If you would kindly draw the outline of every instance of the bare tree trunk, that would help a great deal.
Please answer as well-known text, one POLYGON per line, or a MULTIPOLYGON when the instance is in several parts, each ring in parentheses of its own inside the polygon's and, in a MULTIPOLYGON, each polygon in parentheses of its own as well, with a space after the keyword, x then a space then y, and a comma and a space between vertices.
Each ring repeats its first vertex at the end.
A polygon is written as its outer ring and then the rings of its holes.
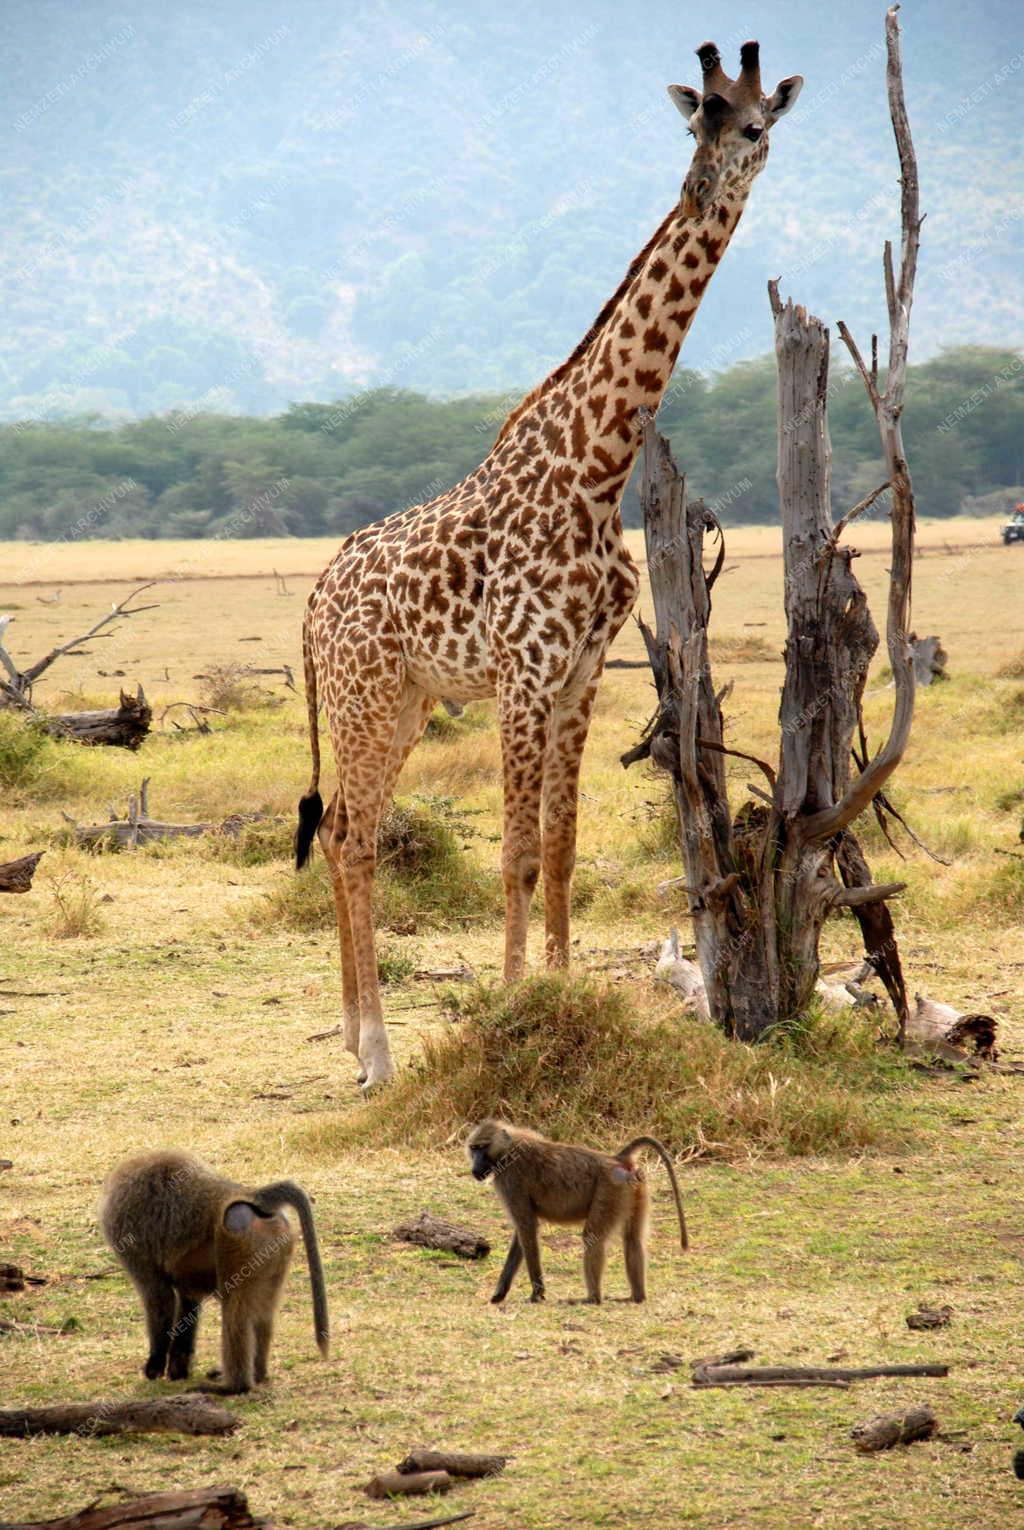
POLYGON ((898 284, 888 244, 884 263, 891 329, 889 378, 883 395, 841 325, 877 412, 890 480, 833 527, 830 504, 831 451, 827 425, 828 331, 801 307, 780 303, 776 283, 769 283, 778 367, 778 478, 784 538, 785 602, 788 625, 778 773, 765 762, 724 746, 722 718, 708 662, 707 631, 712 588, 724 556, 721 546, 710 574, 703 565, 705 531, 722 532, 700 501, 687 506, 684 481, 649 416, 643 420, 645 463, 642 495, 656 630, 643 629, 661 703, 652 732, 623 762, 649 755, 672 774, 697 948, 712 1017, 730 1033, 749 1041, 809 1003, 819 971, 818 950, 823 921, 838 907, 851 907, 861 923, 866 945, 897 1007, 903 1037, 907 1001, 890 919, 877 909, 904 884, 873 885, 850 825, 881 790, 905 751, 913 711, 914 677, 908 629, 914 521, 912 490, 899 432, 918 233, 916 170, 904 106, 895 9, 886 18, 888 98, 903 172, 903 250, 898 284), (850 779, 851 748, 860 725, 862 695, 879 637, 852 569, 853 550, 838 544, 845 526, 887 487, 892 493, 892 544, 886 641, 897 694, 889 736, 881 751, 850 779), (725 784, 723 754, 750 759, 768 780, 732 819, 725 784))

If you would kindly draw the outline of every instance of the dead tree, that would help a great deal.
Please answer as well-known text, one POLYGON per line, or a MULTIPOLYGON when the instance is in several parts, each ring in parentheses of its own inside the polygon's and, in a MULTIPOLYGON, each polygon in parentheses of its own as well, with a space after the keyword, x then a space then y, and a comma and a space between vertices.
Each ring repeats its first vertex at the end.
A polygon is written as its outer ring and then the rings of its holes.
POLYGON ((834 526, 830 506, 830 448, 827 423, 828 333, 820 321, 780 297, 770 283, 779 376, 779 486, 784 538, 785 598, 788 626, 778 768, 725 745, 722 713, 709 667, 707 634, 712 588, 725 558, 720 527, 701 501, 690 504, 667 443, 647 417, 642 498, 656 630, 643 629, 659 695, 659 713, 647 738, 623 763, 647 753, 672 774, 698 955, 713 1019, 742 1040, 756 1040, 781 1019, 806 1007, 815 989, 821 927, 831 912, 846 906, 859 918, 869 955, 889 989, 904 1029, 906 997, 886 903, 904 884, 873 885, 850 826, 879 793, 901 759, 909 737, 915 685, 908 629, 914 526, 913 494, 900 433, 909 321, 918 243, 917 173, 904 104, 895 8, 886 15, 888 98, 903 175, 903 242, 898 283, 888 243, 884 263, 890 323, 889 368, 885 391, 879 392, 876 364, 868 372, 844 326, 840 327, 867 384, 885 447, 888 481, 834 526), (892 536, 887 642, 896 693, 888 741, 850 780, 850 760, 868 668, 878 641, 863 592, 852 573, 853 550, 839 544, 847 524, 885 489, 890 491, 892 536), (766 778, 733 819, 727 797, 724 756, 748 759, 766 778), (718 537, 717 556, 709 573, 704 566, 705 533, 718 537))
POLYGON ((102 629, 137 614, 157 608, 156 604, 132 607, 131 602, 153 586, 152 582, 141 586, 119 602, 84 634, 58 646, 24 670, 19 670, 7 649, 4 642, 6 630, 13 618, 9 616, 0 616, 0 666, 6 673, 6 679, 0 676, 0 703, 31 709, 33 684, 56 660, 91 640, 112 635, 102 629))

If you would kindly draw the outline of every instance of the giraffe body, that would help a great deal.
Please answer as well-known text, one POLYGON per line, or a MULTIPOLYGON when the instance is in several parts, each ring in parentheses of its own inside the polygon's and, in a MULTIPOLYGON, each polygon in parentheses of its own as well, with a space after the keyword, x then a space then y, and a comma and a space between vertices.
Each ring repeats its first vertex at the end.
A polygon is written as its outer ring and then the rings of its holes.
POLYGON ((575 853, 579 767, 605 653, 635 603, 640 579, 623 539, 618 505, 640 446, 639 408, 656 409, 702 295, 738 221, 750 186, 768 154, 765 127, 794 100, 800 84, 784 82, 767 102, 745 66, 737 83, 727 81, 712 44, 699 49, 707 92, 670 87, 676 105, 699 123, 697 150, 678 205, 670 211, 572 356, 511 412, 485 462, 446 494, 359 530, 347 539, 310 594, 304 628, 304 654, 314 768, 311 786, 300 807, 299 865, 317 831, 332 874, 341 948, 345 1040, 368 1086, 385 1082, 393 1071, 378 989, 371 906, 377 829, 406 757, 421 735, 436 699, 498 698, 505 807, 501 865, 506 896, 505 977, 516 981, 524 971, 529 905, 541 869, 544 878, 547 964, 565 966, 569 950, 569 897, 575 853), (324 813, 319 793, 318 696, 323 699, 338 771, 338 789, 324 813))

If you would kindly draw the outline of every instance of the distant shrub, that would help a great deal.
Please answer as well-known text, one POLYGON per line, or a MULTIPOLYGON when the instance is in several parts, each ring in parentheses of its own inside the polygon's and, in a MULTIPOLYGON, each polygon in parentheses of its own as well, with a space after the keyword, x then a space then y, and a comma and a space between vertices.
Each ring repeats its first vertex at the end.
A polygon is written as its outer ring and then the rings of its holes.
POLYGON ((235 833, 220 831, 205 836, 201 843, 213 859, 235 866, 257 866, 292 858, 295 829, 294 821, 283 819, 245 824, 235 833))
POLYGON ((50 933, 58 938, 72 938, 96 935, 106 926, 99 907, 99 892, 92 880, 85 874, 70 870, 53 877, 48 888, 53 905, 47 924, 50 933))
POLYGON ((28 715, 10 708, 0 707, 0 787, 12 792, 30 792, 41 780, 54 759, 56 751, 54 742, 28 715))
POLYGON ((260 683, 251 666, 237 663, 228 663, 217 665, 210 665, 200 677, 201 691, 205 705, 216 710, 225 712, 250 710, 260 708, 275 708, 283 704, 284 698, 273 694, 260 683))
POLYGON ((1024 650, 1020 650, 1013 656, 1004 661, 995 671, 995 677, 1005 679, 1024 679, 1024 650))
POLYGON ((474 1121, 495 1113, 559 1138, 616 1146, 641 1130, 658 1136, 675 1152, 708 1158, 747 1157, 750 1153, 819 1154, 894 1144, 900 1137, 892 1096, 897 1083, 908 1078, 899 1060, 877 1048, 877 1029, 851 1016, 835 1020, 815 1011, 756 1048, 729 1040, 716 1027, 679 1014, 672 1000, 644 996, 642 1016, 634 1007, 629 990, 587 977, 549 974, 509 987, 476 986, 449 992, 447 1004, 455 1024, 445 1032, 424 1037, 422 1061, 403 1072, 386 1095, 369 1101, 358 1117, 304 1128, 300 1135, 307 1150, 328 1152, 353 1140, 446 1147, 474 1121))

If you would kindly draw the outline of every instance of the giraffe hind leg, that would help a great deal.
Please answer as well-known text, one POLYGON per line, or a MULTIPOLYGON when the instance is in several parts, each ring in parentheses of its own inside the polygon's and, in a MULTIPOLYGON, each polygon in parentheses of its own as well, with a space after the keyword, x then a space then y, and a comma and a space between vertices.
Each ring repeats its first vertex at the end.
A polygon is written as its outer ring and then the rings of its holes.
POLYGON ((358 1054, 367 1089, 390 1080, 394 1071, 381 1005, 372 912, 372 893, 380 817, 405 759, 424 729, 432 702, 419 688, 405 682, 389 692, 378 691, 376 711, 357 710, 349 726, 338 728, 339 789, 345 803, 346 834, 337 848, 337 861, 348 915, 352 946, 352 964, 358 989, 359 1017, 358 1054))
POLYGON ((319 839, 329 870, 335 902, 339 938, 342 988, 343 1035, 345 1048, 355 1056, 359 1056, 360 1011, 359 994, 348 902, 338 854, 347 834, 347 816, 343 794, 339 786, 319 824, 319 839))

